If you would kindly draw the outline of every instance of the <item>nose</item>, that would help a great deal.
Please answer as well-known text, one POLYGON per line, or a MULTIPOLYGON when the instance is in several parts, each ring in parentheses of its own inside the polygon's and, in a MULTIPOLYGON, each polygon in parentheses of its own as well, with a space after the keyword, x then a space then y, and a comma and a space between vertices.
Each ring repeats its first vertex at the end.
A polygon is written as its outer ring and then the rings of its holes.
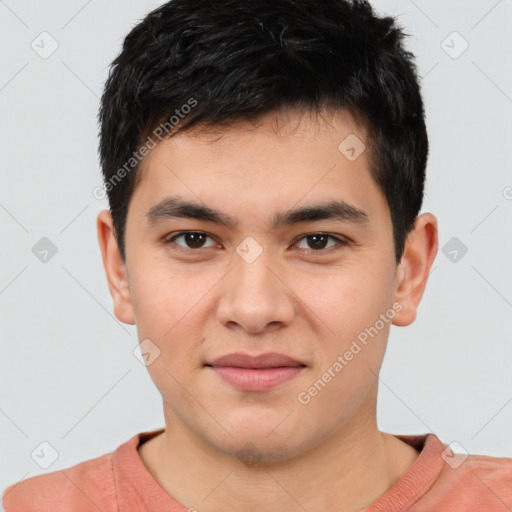
POLYGON ((234 259, 233 267, 224 280, 218 305, 217 312, 219 320, 227 327, 233 329, 241 329, 251 334, 255 334, 274 331, 292 323, 297 311, 295 299, 291 290, 287 285, 283 272, 270 255, 264 251, 255 261, 249 262, 237 255, 234 259))

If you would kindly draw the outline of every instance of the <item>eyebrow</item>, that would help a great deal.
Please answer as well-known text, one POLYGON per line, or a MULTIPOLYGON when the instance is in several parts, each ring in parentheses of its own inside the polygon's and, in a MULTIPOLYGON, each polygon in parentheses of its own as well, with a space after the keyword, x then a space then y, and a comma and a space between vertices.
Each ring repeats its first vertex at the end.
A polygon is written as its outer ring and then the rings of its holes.
MULTIPOLYGON (((362 210, 349 204, 343 200, 333 200, 297 208, 275 214, 273 221, 273 228, 309 222, 332 219, 362 225, 368 224, 369 218, 368 214, 362 210)), ((239 223, 228 215, 201 204, 185 200, 178 196, 169 196, 150 208, 146 215, 148 225, 152 226, 162 221, 172 218, 188 218, 222 225, 230 229, 235 228, 239 223)))

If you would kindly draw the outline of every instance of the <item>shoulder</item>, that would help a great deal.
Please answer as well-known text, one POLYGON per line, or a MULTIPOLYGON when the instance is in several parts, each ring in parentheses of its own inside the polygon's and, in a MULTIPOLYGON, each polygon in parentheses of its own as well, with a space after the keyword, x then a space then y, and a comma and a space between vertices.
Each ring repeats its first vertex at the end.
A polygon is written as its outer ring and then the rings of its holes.
POLYGON ((453 462, 448 457, 441 473, 432 491, 445 495, 449 500, 449 496, 456 497, 456 503, 467 506, 463 510, 485 510, 491 512, 512 509, 512 458, 488 456, 484 455, 465 455, 455 454, 453 462))
POLYGON ((116 510, 116 503, 115 486, 112 465, 112 453, 85 461, 71 467, 35 476, 11 485, 3 493, 3 505, 5 512, 71 512, 75 511, 86 512, 96 512, 100 510, 107 512, 116 510))
POLYGON ((463 468, 467 476, 471 475, 472 479, 475 485, 479 480, 484 488, 486 483, 493 485, 498 489, 503 486, 506 489, 509 500, 512 496, 512 458, 487 456, 485 455, 469 455, 460 468, 455 469, 454 471, 463 468))

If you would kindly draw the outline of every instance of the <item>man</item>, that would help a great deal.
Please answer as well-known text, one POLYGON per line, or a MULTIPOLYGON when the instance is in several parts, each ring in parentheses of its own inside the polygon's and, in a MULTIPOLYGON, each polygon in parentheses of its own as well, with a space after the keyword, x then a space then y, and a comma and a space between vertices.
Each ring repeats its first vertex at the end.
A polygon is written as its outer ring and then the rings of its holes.
POLYGON ((379 432, 376 420, 378 378, 391 326, 409 326, 415 318, 438 247, 436 217, 421 213, 428 147, 423 108, 413 57, 402 46, 403 33, 391 17, 378 18, 366 2, 294 0, 173 0, 149 14, 125 39, 122 52, 113 63, 102 100, 100 156, 110 208, 97 215, 98 238, 117 319, 135 325, 149 373, 162 396, 166 428, 137 434, 113 452, 63 470, 34 477, 6 489, 3 502, 7 512, 36 511, 244 511, 503 511, 512 506, 512 459, 474 455, 460 459, 432 432, 417 437, 379 432))

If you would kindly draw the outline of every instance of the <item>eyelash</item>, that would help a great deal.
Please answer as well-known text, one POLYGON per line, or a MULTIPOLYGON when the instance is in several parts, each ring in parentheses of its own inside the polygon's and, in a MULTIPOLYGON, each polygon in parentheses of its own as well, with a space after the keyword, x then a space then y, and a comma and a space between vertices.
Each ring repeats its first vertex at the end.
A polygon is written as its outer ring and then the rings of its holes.
MULTIPOLYGON (((303 251, 305 250, 315 254, 321 255, 330 254, 336 251, 341 247, 349 246, 349 241, 331 234, 322 232, 313 232, 299 237, 294 243, 294 245, 304 239, 317 235, 325 236, 336 241, 338 245, 325 249, 314 250, 300 249, 303 251)), ((178 237, 189 234, 195 234, 204 235, 209 238, 213 238, 206 233, 199 231, 181 231, 165 238, 163 242, 164 245, 168 245, 174 242, 178 237)), ((178 251, 190 254, 193 253, 198 253, 203 248, 195 249, 191 249, 178 245, 178 251)))

